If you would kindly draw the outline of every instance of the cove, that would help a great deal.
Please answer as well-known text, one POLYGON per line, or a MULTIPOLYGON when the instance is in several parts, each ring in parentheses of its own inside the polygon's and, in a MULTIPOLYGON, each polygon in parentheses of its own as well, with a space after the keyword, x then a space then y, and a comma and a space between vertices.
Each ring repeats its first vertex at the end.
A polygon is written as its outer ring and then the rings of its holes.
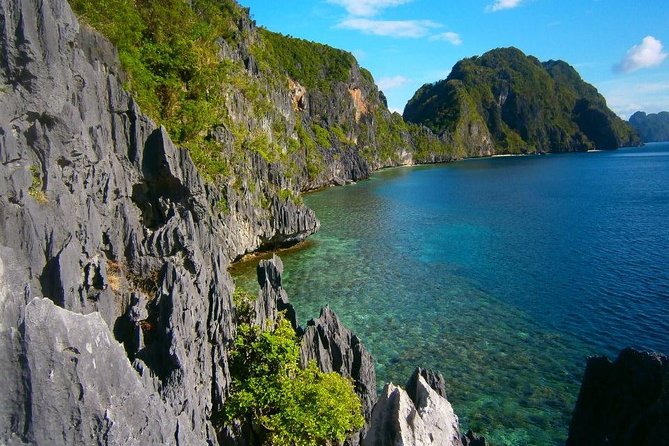
MULTIPOLYGON (((284 285, 302 323, 317 315, 321 306, 330 305, 348 327, 358 334, 377 361, 378 380, 404 384, 416 366, 432 368, 445 374, 449 399, 464 426, 484 434, 494 444, 563 444, 587 355, 613 355, 626 346, 669 352, 669 143, 658 143, 639 148, 605 152, 467 160, 447 165, 389 169, 375 173, 368 181, 307 195, 305 201, 321 219, 321 229, 305 248, 281 254, 285 267, 284 285)), ((255 262, 236 267, 237 285, 256 293, 255 262)))

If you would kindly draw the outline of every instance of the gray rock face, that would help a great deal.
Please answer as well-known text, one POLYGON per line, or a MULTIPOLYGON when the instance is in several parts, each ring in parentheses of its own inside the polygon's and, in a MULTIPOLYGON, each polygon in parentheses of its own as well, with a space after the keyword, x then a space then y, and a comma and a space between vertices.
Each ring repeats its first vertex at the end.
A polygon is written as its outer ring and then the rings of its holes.
POLYGON ((202 439, 191 430, 191 422, 186 418, 176 416, 157 394, 148 390, 125 356, 124 351, 98 313, 83 315, 74 313, 55 306, 51 300, 35 298, 25 307, 24 346, 29 379, 30 401, 29 411, 33 420, 46 420, 50 422, 36 425, 31 438, 36 444, 85 444, 94 439, 101 440, 106 444, 194 444, 202 439))
POLYGON ((447 398, 445 380, 442 374, 434 371, 425 369, 418 367, 412 375, 406 385, 406 391, 414 403, 417 404, 417 396, 419 380, 418 378, 422 377, 429 386, 439 395, 444 398, 447 398))
POLYGON ((416 404, 404 390, 390 383, 386 385, 374 408, 369 429, 362 443, 365 446, 421 446, 425 445, 462 446, 460 437, 458 419, 455 415, 449 402, 441 396, 419 375, 416 383, 415 392, 416 404))
POLYGON ((254 304, 255 324, 264 329, 273 329, 280 312, 284 312, 287 319, 296 331, 299 331, 297 324, 296 313, 294 307, 289 303, 287 293, 282 287, 282 282, 283 264, 279 256, 273 255, 272 259, 261 261, 257 268, 257 276, 260 287, 259 295, 254 304))
POLYGON ((138 415, 140 398, 130 404, 124 386, 148 400, 164 401, 153 408, 155 437, 184 444, 217 442, 207 415, 222 401, 227 382, 225 342, 233 332, 224 240, 210 229, 219 226, 212 205, 218 196, 201 181, 187 153, 174 147, 165 132, 141 114, 128 94, 122 91, 115 50, 103 38, 80 26, 65 1, 1 0, 0 9, 3 19, 0 110, 3 162, 0 166, 0 245, 12 248, 17 262, 25 267, 24 287, 34 295, 43 295, 72 313, 95 314, 90 330, 75 330, 76 318, 42 314, 44 331, 58 330, 50 325, 60 320, 69 345, 61 347, 33 331, 20 332, 32 328, 23 299, 13 298, 11 312, 15 316, 8 327, 17 337, 1 341, 14 354, 13 371, 4 370, 2 380, 23 377, 4 420, 15 420, 3 429, 1 442, 15 437, 25 442, 83 444, 110 442, 109 438, 151 438, 148 434, 138 435, 148 422, 138 415), (80 352, 98 336, 124 341, 126 351, 108 346, 96 368, 88 365, 66 370, 62 376, 35 373, 35 368, 61 359, 62 349, 72 347, 80 352), (99 402, 89 404, 63 383, 71 379, 88 396, 94 383, 105 393, 99 402), (129 381, 103 385, 110 377, 104 364, 126 364, 129 381), (49 407, 40 402, 37 390, 60 405, 49 407), (47 392, 56 377, 62 385, 47 392), (128 357, 135 360, 135 372, 130 367, 128 357), (105 334, 102 326, 114 328, 105 334), (54 429, 63 431, 61 438, 54 429))
POLYGON ((311 360, 315 361, 324 372, 337 372, 355 381, 356 392, 361 398, 365 418, 368 420, 376 399, 376 377, 373 359, 358 337, 342 324, 337 316, 328 306, 327 307, 321 310, 320 318, 310 320, 304 330, 300 349, 302 365, 305 366, 311 360))
POLYGON ((609 445, 669 445, 669 357, 661 355, 636 351, 632 349, 624 349, 613 363, 607 357, 592 357, 588 361, 570 427, 567 445, 574 446, 586 445, 590 446, 609 445))

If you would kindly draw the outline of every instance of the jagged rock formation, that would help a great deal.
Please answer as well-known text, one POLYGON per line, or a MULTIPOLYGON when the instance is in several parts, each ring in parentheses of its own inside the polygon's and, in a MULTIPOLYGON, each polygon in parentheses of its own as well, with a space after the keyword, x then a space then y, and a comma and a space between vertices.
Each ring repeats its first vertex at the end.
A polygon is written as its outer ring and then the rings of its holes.
POLYGON ((177 417, 155 392, 149 390, 126 358, 122 346, 114 340, 107 326, 98 313, 82 315, 59 308, 49 299, 33 298, 26 307, 23 331, 24 349, 31 393, 29 412, 35 427, 32 440, 37 444, 84 444, 93 439, 101 439, 107 444, 194 444, 202 441, 201 435, 193 431, 192 422, 185 416, 177 417))
POLYGON ((356 391, 361 398, 365 417, 368 418, 376 400, 376 377, 373 358, 365 348, 360 339, 341 323, 338 317, 331 308, 327 307, 321 310, 320 318, 310 320, 304 330, 301 343, 301 360, 304 367, 310 361, 316 361, 323 372, 337 372, 346 377, 353 378, 356 384, 356 391))
POLYGON ((458 419, 448 401, 434 390, 425 380, 422 375, 417 375, 415 390, 415 400, 411 398, 407 392, 391 383, 386 385, 373 411, 369 430, 362 444, 366 446, 418 446, 429 445, 452 446, 462 446, 462 441, 460 436, 458 419))
MULTIPOLYGON (((258 297, 254 303, 254 324, 269 330, 274 327, 280 312, 285 312, 286 317, 301 336, 300 345, 300 355, 302 364, 305 368, 309 361, 314 361, 323 372, 336 372, 353 380, 356 392, 361 400, 365 421, 369 422, 372 408, 376 400, 376 378, 373 359, 360 340, 340 322, 336 314, 330 308, 323 308, 320 318, 310 320, 305 329, 296 326, 296 317, 294 307, 289 303, 287 293, 282 287, 283 264, 280 258, 275 255, 270 259, 261 261, 257 269, 258 282, 262 286, 258 297)), ((347 444, 352 446, 360 444, 365 428, 347 440, 347 444)), ((230 440, 238 444, 246 444, 243 439, 236 440, 230 432, 230 440)), ((237 429, 241 432, 245 430, 243 426, 237 429)), ((252 440, 249 444, 255 444, 252 440)))
POLYGON ((422 377, 429 386, 442 397, 446 399, 446 387, 445 380, 442 374, 434 371, 418 367, 412 375, 406 385, 406 390, 411 399, 415 402, 417 401, 418 384, 418 378, 422 377))
POLYGON ((563 61, 550 61, 542 63, 532 56, 527 56, 514 47, 491 50, 481 56, 462 60, 455 65, 447 79, 422 86, 405 107, 404 118, 408 121, 425 125, 454 144, 459 156, 478 156, 499 153, 523 153, 580 151, 592 149, 615 149, 622 146, 638 145, 640 141, 633 130, 607 107, 605 100, 594 87, 584 82, 573 68, 563 61))
POLYGON ((627 349, 622 351, 614 363, 605 357, 592 357, 588 361, 570 427, 567 445, 571 446, 630 445, 669 445, 669 357, 627 349))
POLYGON ((628 123, 637 131, 643 142, 658 142, 669 141, 669 112, 664 111, 654 114, 647 114, 644 112, 638 111, 631 116, 628 123))
POLYGON ((279 256, 273 255, 272 259, 260 261, 257 270, 257 276, 260 287, 259 295, 254 304, 254 324, 266 330, 273 329, 280 313, 284 311, 286 319, 291 323, 293 328, 299 333, 295 309, 289 302, 287 293, 282 287, 282 282, 283 264, 279 256))
MULTIPOLYGON (((357 336, 342 324, 335 313, 328 307, 321 310, 320 318, 310 320, 303 332, 300 351, 302 366, 306 366, 309 361, 315 361, 323 372, 336 372, 346 377, 352 378, 355 384, 355 390, 361 400, 363 412, 366 421, 369 422, 377 396, 374 360, 357 336)), ((364 428, 355 438, 349 441, 350 446, 357 445, 366 432, 364 428)))
MULTIPOLYGON (((237 210, 230 216, 217 209, 223 192, 203 181, 185 150, 174 147, 165 131, 143 115, 131 97, 121 89, 123 79, 115 49, 95 32, 81 26, 64 0, 1 0, 0 5, 4 33, 0 37, 0 145, 0 240, 4 264, 10 260, 24 269, 23 276, 12 276, 13 299, 3 299, 6 316, 1 340, 5 361, 2 378, 12 390, 11 402, 2 405, 0 440, 33 443, 53 433, 43 411, 57 411, 70 416, 70 431, 52 444, 102 442, 109 438, 149 438, 139 432, 147 422, 139 420, 135 407, 120 384, 103 389, 113 401, 114 413, 106 413, 102 404, 83 407, 77 397, 51 395, 52 406, 26 412, 25 408, 44 400, 36 393, 50 386, 52 376, 38 373, 23 359, 29 352, 35 365, 64 360, 69 351, 53 350, 55 343, 29 333, 27 302, 34 296, 46 296, 62 309, 41 305, 42 319, 50 324, 59 321, 72 338, 62 347, 79 350, 96 339, 89 336, 92 330, 110 342, 96 364, 133 363, 135 375, 127 378, 128 387, 144 398, 157 416, 156 438, 164 434, 167 443, 217 443, 216 434, 207 417, 223 402, 228 379, 225 345, 234 332, 230 294, 232 283, 226 269, 230 259, 264 244, 300 240, 318 227, 312 212, 287 200, 274 199, 271 211, 257 211, 240 198, 227 200, 237 210), (97 314, 89 330, 75 330, 72 324, 81 323, 76 314, 97 314), (109 431, 111 420, 120 425, 109 431)), ((84 367, 83 358, 78 369, 63 372, 62 381, 76 372, 80 389, 70 395, 95 395, 109 376, 105 367, 84 367)))

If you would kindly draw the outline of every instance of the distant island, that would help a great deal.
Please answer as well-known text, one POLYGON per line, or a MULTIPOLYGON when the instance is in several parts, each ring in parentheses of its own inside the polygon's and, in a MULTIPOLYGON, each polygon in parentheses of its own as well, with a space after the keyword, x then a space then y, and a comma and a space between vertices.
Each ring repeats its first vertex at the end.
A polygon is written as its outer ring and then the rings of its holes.
POLYGON ((641 111, 638 111, 631 116, 629 120, 630 125, 636 130, 641 138, 645 142, 658 142, 669 141, 669 112, 665 111, 654 114, 647 114, 641 111))
POLYGON ((476 147, 480 154, 505 153, 567 152, 596 149, 609 150, 624 146, 637 145, 641 142, 632 128, 607 107, 604 97, 591 85, 583 81, 575 69, 566 62, 553 60, 543 63, 515 48, 500 48, 489 51, 481 56, 463 59, 455 65, 447 79, 422 86, 405 107, 403 115, 406 121, 425 125, 437 134, 451 137, 457 146, 476 147))

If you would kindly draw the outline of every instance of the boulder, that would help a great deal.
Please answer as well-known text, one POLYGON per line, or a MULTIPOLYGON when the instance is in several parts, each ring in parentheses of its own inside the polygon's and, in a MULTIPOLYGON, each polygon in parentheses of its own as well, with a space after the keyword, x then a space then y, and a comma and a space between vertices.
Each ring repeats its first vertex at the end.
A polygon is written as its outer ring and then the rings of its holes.
POLYGON ((567 442, 567 446, 665 445, 669 445, 669 357, 657 354, 626 349, 621 352, 616 360, 612 362, 604 356, 589 357, 572 418, 567 442))
POLYGON ((421 375, 417 375, 415 390, 415 403, 406 391, 401 388, 390 383, 386 385, 374 408, 369 429, 363 441, 363 446, 425 446, 429 445, 450 446, 462 446, 462 441, 460 437, 458 420, 449 402, 432 388, 421 375))

